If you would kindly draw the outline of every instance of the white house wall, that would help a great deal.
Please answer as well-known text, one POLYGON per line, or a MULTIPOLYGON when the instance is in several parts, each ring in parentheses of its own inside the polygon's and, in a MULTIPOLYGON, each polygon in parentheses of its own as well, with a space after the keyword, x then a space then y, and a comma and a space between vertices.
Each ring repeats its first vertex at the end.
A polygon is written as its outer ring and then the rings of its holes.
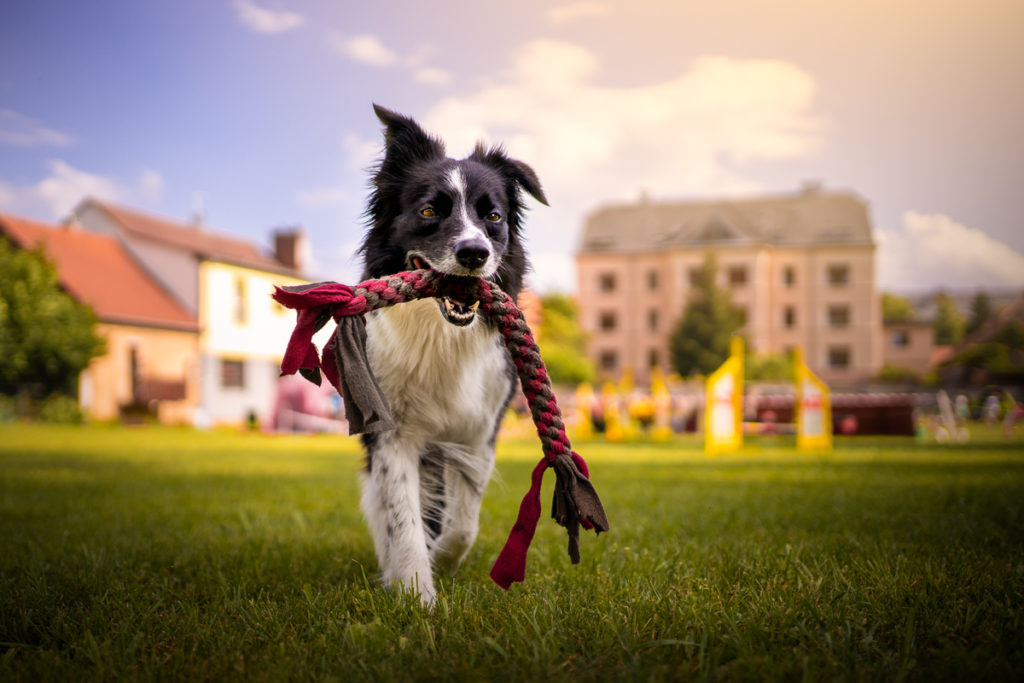
POLYGON ((295 322, 295 313, 274 302, 271 297, 275 285, 301 284, 301 280, 285 276, 214 262, 206 262, 201 265, 200 289, 204 294, 200 312, 201 349, 213 353, 241 354, 248 357, 281 358, 295 322), (240 319, 236 317, 237 291, 240 282, 244 290, 244 316, 240 319))
MULTIPOLYGON (((296 313, 279 305, 271 299, 274 286, 300 284, 305 281, 292 277, 215 262, 203 262, 200 267, 200 343, 203 416, 215 423, 243 423, 252 412, 262 420, 273 403, 281 359, 296 321, 296 313), (241 363, 244 368, 244 386, 223 386, 223 366, 224 362, 241 363)), ((315 340, 321 348, 334 325, 330 325, 318 334, 315 340)))
POLYGON ((200 359, 200 370, 202 403, 196 414, 195 422, 199 427, 220 424, 233 425, 246 423, 251 414, 263 423, 267 419, 274 400, 279 372, 279 363, 268 359, 237 357, 229 357, 228 360, 238 360, 244 364, 245 387, 224 387, 221 382, 221 366, 225 356, 203 352, 200 359))

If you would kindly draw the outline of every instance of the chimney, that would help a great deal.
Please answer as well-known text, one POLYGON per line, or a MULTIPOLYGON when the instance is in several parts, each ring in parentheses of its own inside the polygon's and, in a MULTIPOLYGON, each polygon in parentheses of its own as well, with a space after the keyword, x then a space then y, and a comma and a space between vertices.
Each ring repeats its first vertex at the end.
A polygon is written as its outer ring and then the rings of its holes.
POLYGON ((274 258, 284 266, 300 272, 308 265, 309 250, 308 241, 303 229, 298 227, 284 228, 275 230, 273 234, 274 240, 274 258))

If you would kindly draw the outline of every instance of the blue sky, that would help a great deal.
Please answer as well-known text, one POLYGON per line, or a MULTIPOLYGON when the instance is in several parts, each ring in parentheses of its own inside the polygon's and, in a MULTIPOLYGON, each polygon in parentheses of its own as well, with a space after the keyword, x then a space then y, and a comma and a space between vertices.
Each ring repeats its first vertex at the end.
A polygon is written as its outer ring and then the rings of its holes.
POLYGON ((552 207, 534 206, 528 220, 528 245, 536 263, 535 287, 574 289, 572 256, 585 213, 605 203, 634 200, 644 191, 657 200, 795 192, 805 180, 822 181, 826 189, 853 190, 868 201, 879 239, 879 273, 883 287, 904 290, 941 286, 1024 287, 1024 43, 1014 34, 1024 22, 1024 4, 1015 1, 873 0, 683 1, 523 0, 519 3, 296 0, 0 1, 0 210, 56 222, 89 193, 184 220, 201 210, 210 229, 238 234, 265 244, 274 226, 303 224, 312 240, 315 275, 351 281, 360 271, 352 254, 361 236, 367 173, 379 149, 379 127, 370 109, 372 101, 408 113, 449 141, 449 153, 462 157, 477 138, 504 142, 510 153, 536 168, 552 207))

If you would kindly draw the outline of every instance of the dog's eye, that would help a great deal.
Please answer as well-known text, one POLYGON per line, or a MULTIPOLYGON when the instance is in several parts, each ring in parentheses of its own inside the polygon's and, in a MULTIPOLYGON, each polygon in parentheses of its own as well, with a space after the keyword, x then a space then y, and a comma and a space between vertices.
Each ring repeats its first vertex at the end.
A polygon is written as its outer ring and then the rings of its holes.
POLYGON ((426 218, 434 218, 438 215, 435 209, 431 206, 427 206, 420 210, 420 215, 426 218))
POLYGON ((501 220, 501 215, 496 212, 490 212, 485 216, 485 220, 492 222, 497 222, 501 220))

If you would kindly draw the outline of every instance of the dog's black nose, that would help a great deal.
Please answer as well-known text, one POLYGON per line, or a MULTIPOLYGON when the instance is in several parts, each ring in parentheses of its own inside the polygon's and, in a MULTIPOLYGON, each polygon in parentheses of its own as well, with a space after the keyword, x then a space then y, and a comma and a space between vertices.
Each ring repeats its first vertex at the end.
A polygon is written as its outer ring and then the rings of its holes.
POLYGON ((455 244, 455 254, 457 262, 462 266, 468 269, 479 269, 486 261, 490 254, 489 246, 483 240, 477 239, 469 239, 455 244))

